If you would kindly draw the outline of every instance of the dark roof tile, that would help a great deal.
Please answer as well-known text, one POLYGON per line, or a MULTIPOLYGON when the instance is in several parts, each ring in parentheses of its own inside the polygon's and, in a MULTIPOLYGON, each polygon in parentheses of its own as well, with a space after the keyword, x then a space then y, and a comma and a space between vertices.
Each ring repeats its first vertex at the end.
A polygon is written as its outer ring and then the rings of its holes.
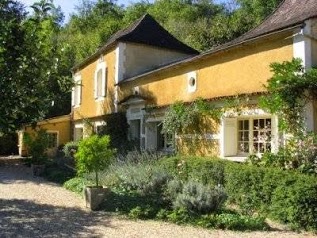
POLYGON ((119 31, 109 38, 109 40, 92 55, 85 59, 84 61, 73 67, 73 70, 77 69, 81 67, 113 45, 117 42, 130 42, 148 45, 163 48, 172 50, 184 53, 191 55, 195 55, 199 54, 199 52, 178 40, 162 27, 153 17, 148 14, 146 14, 140 18, 125 29, 119 31))

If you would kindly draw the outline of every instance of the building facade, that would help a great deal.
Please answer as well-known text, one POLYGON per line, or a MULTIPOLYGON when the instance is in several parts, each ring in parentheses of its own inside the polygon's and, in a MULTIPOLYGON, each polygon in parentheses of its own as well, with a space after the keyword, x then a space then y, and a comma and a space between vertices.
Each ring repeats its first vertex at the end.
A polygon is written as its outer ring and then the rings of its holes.
MULTIPOLYGON (((276 11, 258 26, 235 40, 200 54, 195 50, 177 40, 165 30, 150 15, 145 15, 126 29, 118 32, 99 50, 72 69, 75 83, 72 97, 71 130, 72 140, 79 140, 91 133, 91 128, 86 127, 84 122, 87 118, 96 130, 103 125, 102 115, 120 112, 125 112, 129 126, 129 138, 138 141, 141 149, 152 150, 171 150, 173 136, 176 136, 182 152, 203 155, 214 155, 235 160, 242 160, 251 153, 262 153, 266 151, 277 151, 279 140, 284 136, 278 130, 278 118, 260 109, 258 105, 258 96, 265 92, 265 84, 272 75, 270 64, 274 62, 290 61, 294 58, 301 58, 305 68, 317 67, 317 0, 306 0, 304 4, 299 0, 285 0, 276 11), (218 107, 223 107, 224 99, 238 95, 248 95, 250 100, 241 113, 226 112, 218 124, 207 119, 203 133, 196 135, 192 134, 180 135, 165 135, 161 133, 164 115, 168 106, 177 101, 188 103, 200 98, 213 103, 218 107), (188 141, 198 140, 193 152, 189 147, 188 141), (151 107, 151 114, 145 109, 151 107)), ((305 108, 306 127, 312 131, 317 131, 316 106, 312 101, 305 108)))

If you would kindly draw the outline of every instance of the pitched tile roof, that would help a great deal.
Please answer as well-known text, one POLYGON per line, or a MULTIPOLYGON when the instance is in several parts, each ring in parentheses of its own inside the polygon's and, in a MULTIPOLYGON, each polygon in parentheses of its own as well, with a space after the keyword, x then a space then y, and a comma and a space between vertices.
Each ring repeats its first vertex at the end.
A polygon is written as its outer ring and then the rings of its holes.
POLYGON ((199 52, 185 44, 180 41, 173 36, 158 23, 153 17, 148 14, 146 14, 140 18, 136 21, 124 29, 119 31, 109 38, 109 40, 92 55, 85 59, 84 61, 73 67, 73 70, 77 69, 81 67, 113 45, 118 42, 130 42, 143 44, 172 50, 184 53, 191 55, 195 55, 199 54, 199 52))
POLYGON ((269 16, 258 26, 252 29, 243 35, 229 42, 224 44, 202 53, 197 56, 170 64, 128 79, 123 80, 121 83, 135 80, 141 77, 150 75, 152 73, 156 73, 156 72, 185 64, 190 63, 194 61, 199 60, 206 56, 214 54, 256 39, 260 37, 282 31, 291 30, 294 28, 303 26, 304 22, 309 19, 317 17, 317 0, 284 0, 274 12, 269 16))
POLYGON ((286 28, 303 22, 308 19, 313 18, 317 16, 317 0, 284 0, 274 12, 264 20, 261 24, 240 37, 234 41, 240 41, 245 40, 259 36, 265 34, 286 28))
POLYGON ((148 14, 146 14, 138 20, 127 28, 118 32, 111 37, 106 44, 106 45, 116 41, 124 41, 145 44, 159 47, 178 51, 189 54, 198 54, 198 51, 190 47, 178 40, 162 27, 153 17, 148 14))

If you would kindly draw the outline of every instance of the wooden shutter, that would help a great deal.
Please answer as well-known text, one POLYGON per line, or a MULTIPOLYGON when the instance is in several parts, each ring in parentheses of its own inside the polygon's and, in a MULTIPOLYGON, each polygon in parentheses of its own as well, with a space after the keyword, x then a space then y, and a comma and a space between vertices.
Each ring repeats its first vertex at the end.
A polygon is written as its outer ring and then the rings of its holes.
POLYGON ((224 129, 224 136, 223 140, 224 146, 224 156, 236 156, 237 154, 237 119, 235 118, 225 118, 223 123, 224 129))

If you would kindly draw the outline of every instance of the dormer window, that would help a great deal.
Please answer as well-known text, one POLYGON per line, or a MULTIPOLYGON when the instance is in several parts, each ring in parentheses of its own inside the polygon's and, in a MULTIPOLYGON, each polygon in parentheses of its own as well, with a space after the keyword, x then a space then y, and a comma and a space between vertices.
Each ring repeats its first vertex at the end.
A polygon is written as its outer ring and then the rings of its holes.
POLYGON ((107 87, 107 75, 106 64, 103 62, 99 62, 96 69, 94 79, 94 96, 95 100, 103 100, 106 95, 107 87))

